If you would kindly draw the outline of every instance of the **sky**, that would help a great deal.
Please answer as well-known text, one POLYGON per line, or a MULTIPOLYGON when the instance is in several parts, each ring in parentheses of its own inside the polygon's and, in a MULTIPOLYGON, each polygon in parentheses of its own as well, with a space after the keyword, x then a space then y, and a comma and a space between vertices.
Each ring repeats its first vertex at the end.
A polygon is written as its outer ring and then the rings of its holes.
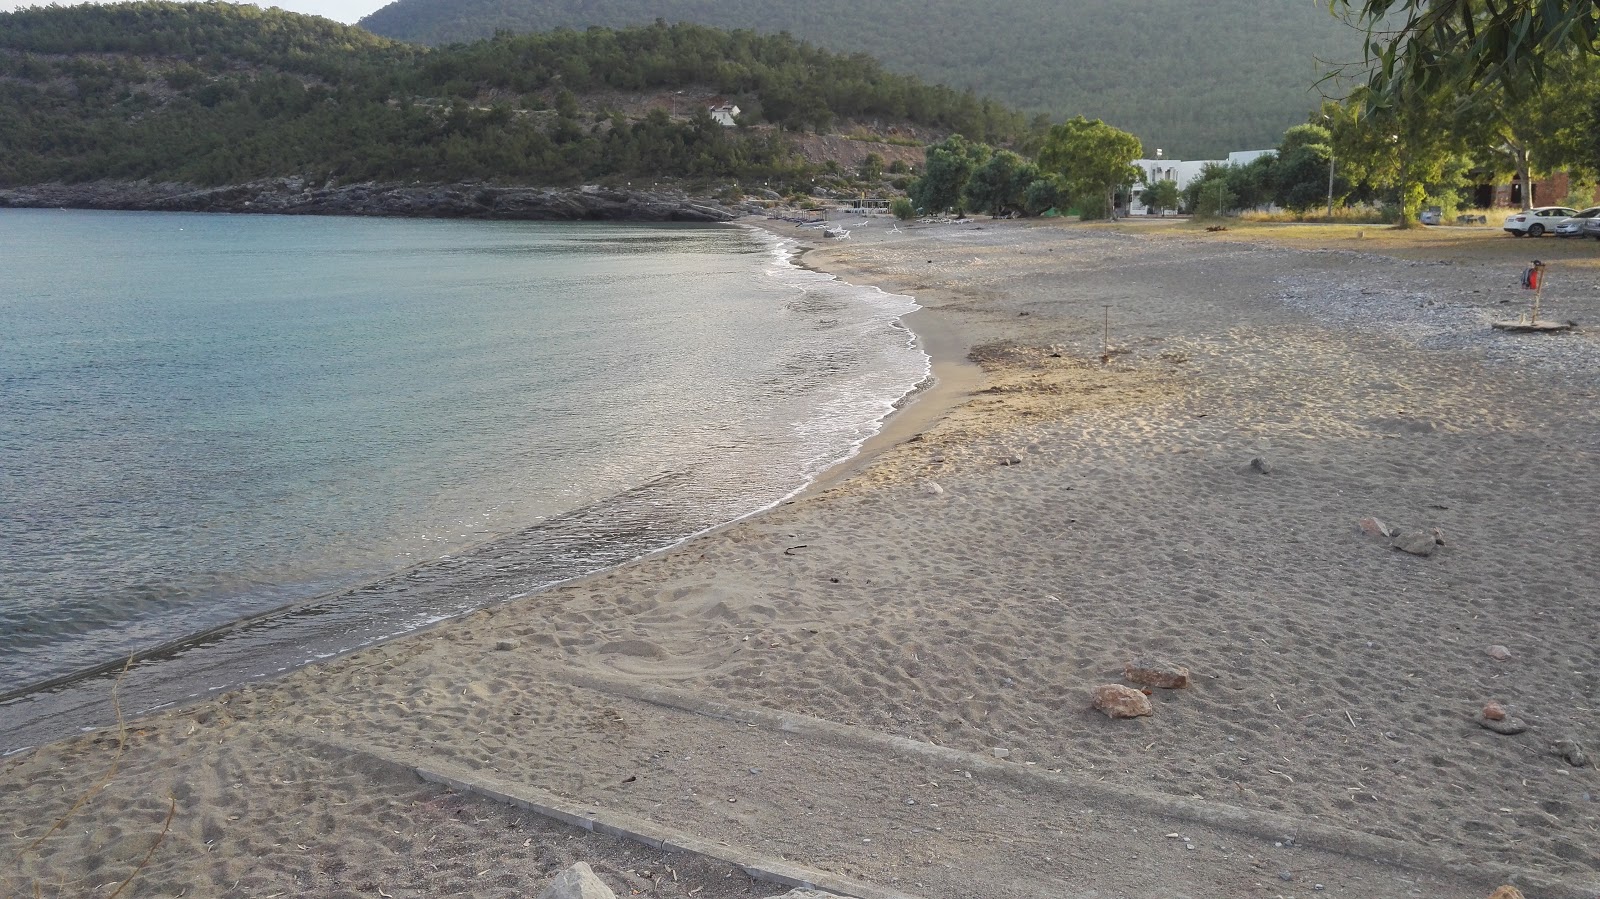
MULTIPOLYGON (((267 7, 275 6, 290 11, 319 15, 342 22, 352 24, 362 17, 387 4, 388 0, 277 0, 255 4, 267 7)), ((48 5, 51 0, 0 0, 0 11, 10 11, 33 5, 48 5)), ((65 0, 56 0, 63 5, 76 5, 65 0)))

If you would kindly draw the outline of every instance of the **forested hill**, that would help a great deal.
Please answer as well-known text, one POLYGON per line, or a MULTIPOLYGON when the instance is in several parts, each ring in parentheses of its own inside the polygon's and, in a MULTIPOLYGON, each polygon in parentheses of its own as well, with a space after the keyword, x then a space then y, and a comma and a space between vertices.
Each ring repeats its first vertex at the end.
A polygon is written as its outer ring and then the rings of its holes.
POLYGON ((395 0, 360 23, 377 34, 431 44, 474 39, 505 29, 520 31, 643 24, 658 18, 772 33, 786 31, 831 50, 868 53, 893 70, 976 92, 1059 120, 1081 114, 1135 132, 1148 147, 1186 158, 1213 158, 1232 150, 1273 146, 1287 126, 1301 123, 1319 104, 1317 58, 1347 61, 1361 57, 1363 33, 1335 20, 1318 0, 745 0, 395 0))
POLYGON ((557 185, 634 177, 765 180, 808 184, 816 174, 790 152, 784 129, 822 129, 853 118, 910 123, 1005 143, 1023 134, 1023 116, 989 101, 882 71, 871 59, 831 55, 789 38, 685 25, 511 36, 433 50, 399 43, 316 17, 223 3, 149 2, 38 8, 0 15, 0 186, 95 179, 162 179, 212 185, 289 175, 318 180, 455 181, 484 178, 511 184, 557 185), (701 94, 717 90, 746 107, 745 128, 727 128, 712 121, 704 106, 672 106, 665 100, 692 86, 701 94))

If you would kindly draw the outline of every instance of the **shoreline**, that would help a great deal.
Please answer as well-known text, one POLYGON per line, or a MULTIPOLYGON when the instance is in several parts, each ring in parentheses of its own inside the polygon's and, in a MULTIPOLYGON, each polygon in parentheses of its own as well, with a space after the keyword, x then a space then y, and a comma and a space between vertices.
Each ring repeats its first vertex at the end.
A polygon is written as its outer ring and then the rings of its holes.
MULTIPOLYGON (((220 692, 275 681, 301 668, 326 663, 376 646, 422 634, 478 611, 524 600, 677 550, 687 542, 711 535, 783 505, 804 500, 859 472, 877 455, 912 435, 959 402, 953 393, 972 376, 957 353, 965 352, 948 336, 934 339, 939 357, 928 351, 929 336, 912 329, 905 319, 928 312, 920 307, 900 320, 930 359, 928 383, 912 388, 858 448, 782 498, 731 519, 687 534, 670 543, 608 565, 541 585, 505 598, 456 612, 417 627, 409 627, 287 667, 279 667, 275 676, 237 674, 233 679, 179 697, 169 687, 144 694, 164 699, 137 714, 150 714, 203 702, 220 692)), ((151 663, 159 665, 261 628, 270 628, 333 606, 339 600, 397 583, 445 564, 472 557, 526 533, 527 528, 492 535, 455 549, 446 557, 423 560, 370 579, 259 611, 116 658, 0 692, 0 713, 7 705, 62 692, 99 693, 110 675, 134 670, 151 663)), ((116 716, 107 708, 97 717, 72 721, 70 730, 57 729, 56 739, 65 739, 69 733, 102 730, 112 725, 116 716)), ((789 261, 798 268, 820 271, 802 264, 802 256, 815 248, 798 241, 789 261)), ((752 227, 781 239, 793 239, 775 229, 745 220, 731 223, 752 227)), ((0 757, 38 747, 34 745, 0 745, 0 757)), ((923 317, 923 327, 938 335, 936 322, 923 317)), ((552 521, 585 511, 581 509, 555 516, 552 521)), ((272 638, 264 638, 263 651, 271 650, 272 638)), ((835 276, 840 283, 863 287, 835 276)))
MULTIPOLYGON (((505 871, 504 894, 534 892, 542 865, 488 831, 459 883, 416 853, 457 825, 432 811, 448 801, 490 821, 485 800, 428 792, 383 771, 432 772, 478 791, 615 821, 662 822, 742 858, 774 858, 930 899, 1024 899, 1072 884, 1133 897, 1283 894, 1485 896, 1507 879, 1554 898, 1599 890, 1600 781, 1551 746, 1595 741, 1594 647, 1600 632, 1595 436, 1600 430, 1593 334, 1522 344, 1488 333, 1487 321, 1520 294, 1489 262, 1413 263, 1228 242, 1025 223, 919 227, 808 252, 808 265, 926 301, 946 347, 967 347, 983 374, 967 395, 866 447, 841 476, 795 500, 627 565, 193 707, 141 720, 116 752, 120 772, 87 807, 68 810, 76 782, 104 768, 116 741, 90 736, 5 761, 1 807, 22 824, 0 843, 37 844, 0 883, 113 881, 149 845, 172 790, 179 814, 143 878, 152 891, 179 884, 333 896, 366 878, 396 895, 470 891, 472 871, 505 871), (1088 707, 1089 692, 1139 657, 1164 658, 1192 673, 1189 688, 1151 691, 1152 716, 1115 722, 1088 707), (1356 527, 1364 516, 1448 535, 1431 556, 1411 556, 1356 527), (1504 702, 1531 732, 1501 736, 1474 720, 1487 700, 1504 702), (1540 354, 1542 369, 1520 367, 1512 352, 1540 354), (41 836, 49 821, 65 816, 73 827, 41 836)), ((556 836, 536 845, 591 860, 612 885, 662 897, 767 896, 646 878, 611 845, 556 836)), ((1547 299, 1580 318, 1600 312, 1596 279, 1575 274, 1547 299)))
POLYGON ((396 183, 312 184, 299 177, 278 177, 212 187, 184 183, 110 180, 76 184, 50 183, 0 189, 0 209, 57 209, 298 215, 553 221, 676 222, 727 223, 750 209, 729 209, 715 199, 694 196, 672 188, 650 190, 617 189, 590 185, 569 188, 508 186, 485 183, 400 184, 396 183))

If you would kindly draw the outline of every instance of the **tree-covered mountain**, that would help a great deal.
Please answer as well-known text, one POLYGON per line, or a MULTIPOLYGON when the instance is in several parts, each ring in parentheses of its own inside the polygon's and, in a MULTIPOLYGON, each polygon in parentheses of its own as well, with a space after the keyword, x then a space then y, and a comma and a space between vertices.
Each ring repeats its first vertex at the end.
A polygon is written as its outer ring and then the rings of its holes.
POLYGON ((473 178, 546 186, 631 177, 745 178, 808 183, 814 173, 790 151, 784 129, 821 128, 837 119, 881 117, 1003 142, 1022 135, 1022 115, 985 100, 882 71, 871 59, 828 54, 790 38, 685 25, 511 36, 438 49, 402 44, 316 17, 222 3, 143 3, 36 8, 0 16, 0 186, 105 178, 173 180, 215 185, 288 174, 321 180, 456 181, 473 178), (747 105, 746 127, 725 128, 702 108, 621 110, 607 104, 643 92, 667 93, 686 86, 719 91, 747 105))
POLYGON ((1316 60, 1347 62, 1361 59, 1363 33, 1334 18, 1318 0, 775 0, 395 0, 360 23, 377 34, 436 45, 488 36, 501 29, 520 31, 646 24, 658 18, 772 33, 785 31, 834 51, 868 53, 891 69, 976 92, 1060 120, 1076 115, 1098 118, 1139 135, 1148 148, 1163 147, 1171 157, 1213 158, 1231 150, 1271 146, 1286 127, 1302 122, 1321 100, 1315 85, 1326 71, 1316 60))

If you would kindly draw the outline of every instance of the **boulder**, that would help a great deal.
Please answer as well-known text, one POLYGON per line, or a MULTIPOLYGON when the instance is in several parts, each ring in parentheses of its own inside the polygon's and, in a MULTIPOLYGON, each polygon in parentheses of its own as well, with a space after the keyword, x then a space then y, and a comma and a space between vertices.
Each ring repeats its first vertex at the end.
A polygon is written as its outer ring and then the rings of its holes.
POLYGON ((1506 646, 1496 644, 1489 647, 1485 650, 1487 655, 1491 658, 1497 661, 1508 661, 1512 656, 1511 652, 1506 646))
POLYGON ((1497 889, 1490 895, 1489 899, 1525 899, 1524 895, 1517 887, 1510 885, 1503 885, 1497 889))
POLYGON ((565 870, 540 894, 539 899, 617 899, 615 893, 598 877, 587 863, 577 862, 565 870))
POLYGON ((1270 474, 1272 471, 1272 465, 1263 457, 1254 457, 1249 464, 1251 470, 1261 474, 1270 474))
POLYGON ((1124 675, 1131 682, 1142 686, 1166 689, 1181 689, 1190 685, 1190 674, 1187 668, 1172 663, 1164 659, 1139 659, 1125 664, 1124 675))
POLYGON ((1120 684, 1106 684, 1095 687, 1092 694, 1093 708, 1102 712, 1113 719, 1153 715, 1153 707, 1148 697, 1140 691, 1120 684))

